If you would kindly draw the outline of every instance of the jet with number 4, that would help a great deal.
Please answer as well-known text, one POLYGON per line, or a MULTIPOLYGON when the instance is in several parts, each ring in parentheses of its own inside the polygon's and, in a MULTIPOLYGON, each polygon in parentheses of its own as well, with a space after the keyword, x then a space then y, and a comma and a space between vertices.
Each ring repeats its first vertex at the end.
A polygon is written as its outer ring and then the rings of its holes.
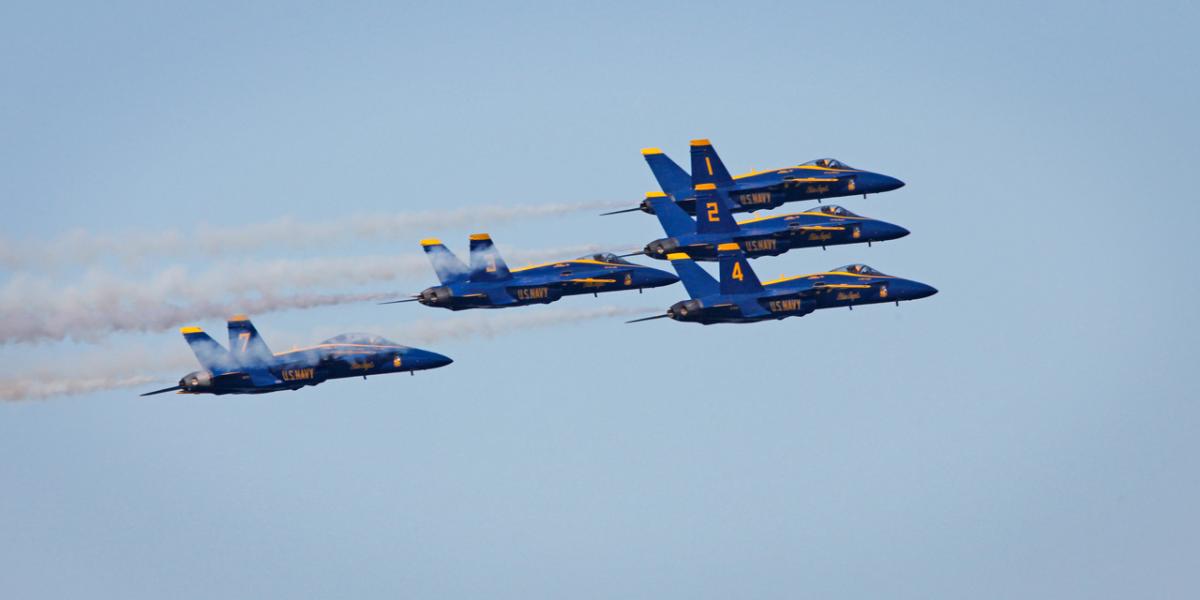
MULTIPOLYGON (((642 153, 664 193, 688 214, 696 215, 696 198, 693 192, 695 184, 710 183, 728 195, 731 213, 772 209, 788 202, 871 194, 895 190, 905 185, 903 181, 890 176, 854 168, 836 159, 828 158, 816 159, 796 166, 764 171, 756 171, 732 177, 707 138, 690 141, 692 175, 686 172, 657 148, 643 148, 642 153)), ((604 213, 611 214, 638 211, 655 213, 650 199, 659 193, 650 193, 639 207, 604 213)))
POLYGON ((648 199, 650 205, 668 237, 655 240, 647 244, 640 254, 659 259, 666 259, 670 254, 684 252, 694 260, 715 261, 718 257, 718 249, 722 244, 737 243, 749 258, 778 255, 792 249, 892 240, 908 235, 910 231, 892 224, 860 216, 836 205, 824 205, 805 212, 752 219, 740 222, 735 221, 728 207, 727 195, 710 182, 694 186, 696 201, 701 210, 695 221, 664 193, 648 199))
POLYGON ((416 301, 426 306, 460 310, 483 308, 502 308, 555 302, 564 296, 659 287, 672 284, 680 280, 673 273, 629 262, 611 253, 599 253, 574 259, 509 269, 488 234, 472 234, 470 238, 470 267, 463 263, 437 239, 428 239, 421 242, 442 285, 428 288, 408 299, 392 301, 384 304, 416 301))
POLYGON ((849 265, 825 272, 779 279, 761 283, 752 269, 747 258, 737 244, 729 243, 719 247, 720 278, 719 282, 684 253, 671 254, 669 258, 692 298, 672 305, 665 314, 630 321, 637 322, 661 318, 705 324, 724 323, 744 323, 804 316, 818 309, 849 307, 871 304, 917 300, 938 293, 935 288, 919 282, 886 275, 863 264, 849 265))
POLYGON ((318 385, 326 380, 438 368, 453 363, 451 359, 440 354, 397 344, 381 337, 368 334, 342 334, 313 346, 276 354, 271 352, 251 322, 242 314, 228 320, 229 346, 228 350, 198 327, 183 327, 181 332, 203 368, 185 376, 174 386, 142 394, 146 396, 174 391, 187 394, 258 394, 318 385))

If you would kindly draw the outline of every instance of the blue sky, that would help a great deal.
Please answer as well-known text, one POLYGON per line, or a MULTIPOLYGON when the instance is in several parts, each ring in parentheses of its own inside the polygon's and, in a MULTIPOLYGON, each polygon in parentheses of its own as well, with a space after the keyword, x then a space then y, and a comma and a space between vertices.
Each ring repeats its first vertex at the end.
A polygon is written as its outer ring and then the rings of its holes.
MULTIPOLYGON (((412 305, 382 307, 368 302, 251 315, 276 350, 344 329, 364 329, 453 356, 455 365, 425 374, 342 381, 261 397, 135 396, 149 386, 0 404, 0 577, 13 597, 632 597, 1184 597, 1194 595, 1200 570, 1197 408, 1185 375, 1195 364, 1193 233, 1200 216, 1190 186, 1200 100, 1194 3, 1131 4, 1037 3, 561 5, 230 4, 219 6, 8 4, 0 9, 1 248, 35 257, 3 271, 3 305, 49 293, 23 309, 46 312, 113 280, 141 289, 176 272, 209 282, 287 261, 314 269, 317 259, 365 265, 418 253, 417 239, 434 234, 461 252, 471 231, 489 231, 503 251, 640 244, 661 235, 651 216, 597 217, 598 210, 354 237, 343 226, 361 216, 523 205, 634 202, 656 187, 637 150, 652 145, 683 161, 689 138, 709 137, 735 173, 829 156, 905 179, 905 189, 837 203, 913 231, 897 242, 791 253, 754 262, 759 275, 799 274, 857 261, 935 285, 942 293, 920 302, 837 311, 752 326, 705 327, 662 321, 624 326, 622 316, 512 330, 489 314, 493 334, 413 342, 409 334, 463 317, 412 305), (290 218, 305 239, 122 259, 72 250, 71 236, 106 236, 129 249, 170 231, 199 244, 199 231, 249 231, 290 218)), ((191 360, 174 328, 0 344, 4 380, 53 368, 68 373, 191 360)), ((637 294, 574 298, 517 312, 662 309, 684 296, 678 286, 637 294)), ((315 292, 415 292, 433 279, 430 274, 311 288, 315 292)), ((0 318, 7 332, 26 318, 11 310, 0 318)), ((220 317, 194 321, 219 331, 220 317)))

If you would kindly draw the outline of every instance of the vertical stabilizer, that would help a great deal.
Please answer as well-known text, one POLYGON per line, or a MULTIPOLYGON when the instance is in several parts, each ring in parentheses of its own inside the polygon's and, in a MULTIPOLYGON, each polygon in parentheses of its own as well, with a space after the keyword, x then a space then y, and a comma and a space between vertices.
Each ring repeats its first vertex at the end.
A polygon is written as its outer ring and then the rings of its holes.
POLYGON ((511 279, 511 274, 489 235, 485 233, 470 235, 470 281, 497 281, 511 279))
POLYGON ((758 278, 750 266, 749 261, 737 243, 727 243, 718 246, 718 256, 720 267, 720 293, 727 295, 744 294, 761 292, 763 288, 758 278))
POLYGON ((466 280, 469 273, 468 267, 449 250, 440 240, 431 238, 420 242, 435 271, 440 282, 444 285, 466 280))
POLYGON ((694 185, 704 183, 711 183, 720 188, 725 188, 732 185, 733 179, 708 139, 698 139, 690 141, 692 169, 691 183, 694 185))

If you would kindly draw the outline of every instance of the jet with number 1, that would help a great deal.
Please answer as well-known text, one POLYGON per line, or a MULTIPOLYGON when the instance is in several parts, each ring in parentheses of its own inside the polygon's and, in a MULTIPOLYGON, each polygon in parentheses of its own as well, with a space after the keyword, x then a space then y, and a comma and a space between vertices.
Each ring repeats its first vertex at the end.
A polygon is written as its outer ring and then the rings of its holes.
POLYGON ((818 309, 846 307, 851 308, 860 305, 917 300, 937 293, 937 289, 923 283, 886 275, 863 264, 849 265, 825 272, 779 279, 761 283, 752 269, 748 260, 737 244, 729 243, 719 247, 720 281, 717 280, 684 253, 671 254, 669 258, 692 298, 672 305, 665 314, 629 321, 636 322, 662 318, 705 324, 726 323, 746 323, 806 315, 818 309))
MULTIPOLYGON (((891 176, 854 168, 836 159, 828 158, 817 159, 795 166, 765 171, 756 171, 732 177, 707 138, 690 141, 692 175, 686 172, 657 148, 643 148, 642 153, 664 193, 688 214, 696 215, 696 198, 693 192, 695 184, 711 183, 729 196, 731 213, 772 209, 788 202, 880 193, 904 187, 904 182, 891 176)), ((637 207, 604 214, 614 214, 639 210, 653 214, 654 208, 649 200, 653 193, 637 207)))
POLYGON ((180 331, 203 368, 180 378, 178 385, 142 394, 146 396, 173 391, 185 394, 257 394, 313 386, 332 379, 431 369, 445 366, 453 362, 450 358, 433 352, 400 345, 380 337, 367 334, 342 334, 314 346, 273 354, 245 315, 237 315, 228 320, 229 346, 228 350, 198 327, 184 327, 180 331))
POLYGON ((421 243, 442 285, 430 287, 408 299, 391 301, 383 304, 417 301, 426 306, 460 310, 483 308, 502 308, 555 302, 564 296, 660 287, 678 282, 678 277, 666 271, 632 263, 610 253, 599 253, 574 259, 509 269, 488 234, 472 234, 470 238, 470 267, 463 263, 437 239, 426 239, 421 243))

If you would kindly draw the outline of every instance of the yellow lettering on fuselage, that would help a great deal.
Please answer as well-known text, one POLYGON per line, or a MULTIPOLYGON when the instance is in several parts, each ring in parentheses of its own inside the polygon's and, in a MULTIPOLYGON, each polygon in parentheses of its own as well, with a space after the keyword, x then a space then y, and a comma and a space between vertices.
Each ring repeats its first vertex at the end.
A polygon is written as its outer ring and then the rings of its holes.
POLYGON ((768 192, 757 192, 741 195, 739 199, 740 204, 744 206, 770 204, 771 200, 771 194, 768 192))
POLYGON ((826 241, 832 238, 832 232, 814 232, 809 234, 808 241, 826 241))
POLYGON ((850 301, 857 300, 861 298, 861 294, 858 292, 841 292, 836 295, 836 299, 840 301, 850 301))
POLYGON ((765 251, 772 251, 777 249, 777 244, 775 239, 761 239, 757 240, 748 240, 743 242, 744 249, 748 252, 765 251))
POLYGON ((796 312, 801 310, 802 306, 802 300, 798 299, 787 299, 783 300, 778 300, 768 301, 768 309, 772 312, 796 312))
POLYGON ((826 185, 809 185, 806 189, 806 193, 815 194, 823 194, 829 192, 829 187, 826 185))
POLYGON ((531 300, 544 299, 548 298, 548 287, 538 287, 536 288, 520 288, 516 290, 516 297, 520 300, 531 300))
POLYGON ((311 368, 282 369, 281 374, 282 379, 286 381, 295 381, 311 379, 314 377, 315 369, 310 367, 311 368))

